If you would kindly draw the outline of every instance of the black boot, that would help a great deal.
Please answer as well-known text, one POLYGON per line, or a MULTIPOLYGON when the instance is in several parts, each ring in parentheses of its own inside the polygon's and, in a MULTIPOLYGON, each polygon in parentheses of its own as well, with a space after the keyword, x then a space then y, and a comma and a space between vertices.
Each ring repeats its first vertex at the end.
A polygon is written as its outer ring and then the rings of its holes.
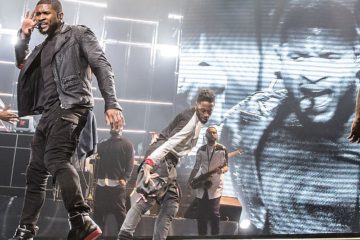
POLYGON ((33 238, 36 234, 39 228, 37 226, 27 225, 19 225, 14 235, 10 240, 33 240, 33 238))
POLYGON ((98 226, 94 221, 90 218, 88 213, 80 213, 78 214, 70 217, 69 221, 70 225, 71 228, 67 238, 69 240, 94 240, 98 238, 102 233, 101 229, 98 226))

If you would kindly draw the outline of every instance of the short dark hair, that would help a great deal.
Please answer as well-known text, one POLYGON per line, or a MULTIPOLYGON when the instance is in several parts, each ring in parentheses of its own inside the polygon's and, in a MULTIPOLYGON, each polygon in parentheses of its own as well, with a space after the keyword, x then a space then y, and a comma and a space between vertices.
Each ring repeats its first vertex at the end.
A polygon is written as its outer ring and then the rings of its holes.
POLYGON ((119 136, 120 135, 120 131, 114 130, 115 129, 110 129, 110 135, 113 137, 119 136))
POLYGON ((207 132, 211 129, 215 129, 217 133, 217 128, 214 126, 209 126, 206 131, 207 132))
POLYGON ((211 103, 215 102, 215 94, 213 90, 207 89, 201 89, 199 92, 197 99, 197 103, 199 103, 203 101, 206 101, 211 103))
POLYGON ((57 13, 62 12, 62 5, 60 1, 58 0, 39 0, 37 4, 36 5, 36 6, 42 4, 51 4, 53 9, 57 12, 57 13))
POLYGON ((289 29, 312 28, 334 29, 338 29, 342 31, 342 34, 347 41, 356 41, 357 39, 356 24, 355 19, 351 11, 343 5, 337 2, 330 0, 326 1, 318 0, 302 0, 294 3, 285 13, 280 26, 280 33, 281 43, 287 42, 288 32, 289 29))

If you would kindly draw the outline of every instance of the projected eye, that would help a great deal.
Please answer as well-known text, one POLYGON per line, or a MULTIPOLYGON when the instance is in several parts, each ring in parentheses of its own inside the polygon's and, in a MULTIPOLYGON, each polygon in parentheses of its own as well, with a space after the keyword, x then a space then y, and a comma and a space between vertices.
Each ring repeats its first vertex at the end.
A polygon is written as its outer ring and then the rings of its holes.
POLYGON ((326 53, 319 55, 319 57, 327 59, 339 59, 341 58, 341 54, 337 53, 326 53))
POLYGON ((309 55, 308 54, 294 53, 290 53, 286 56, 289 58, 296 61, 301 61, 309 57, 309 55))

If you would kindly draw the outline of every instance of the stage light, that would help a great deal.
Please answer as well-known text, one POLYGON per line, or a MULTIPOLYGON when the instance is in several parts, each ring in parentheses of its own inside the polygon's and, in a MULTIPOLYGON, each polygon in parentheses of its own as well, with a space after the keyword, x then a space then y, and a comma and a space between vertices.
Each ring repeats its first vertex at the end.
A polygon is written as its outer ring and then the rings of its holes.
POLYGON ((10 35, 11 37, 11 41, 12 45, 15 45, 17 41, 17 34, 18 30, 12 29, 2 28, 1 24, 0 27, 0 35, 10 35))
POLYGON ((240 221, 240 228, 243 229, 248 229, 250 227, 251 223, 249 219, 244 219, 240 221))
POLYGON ((17 41, 17 36, 13 36, 11 39, 11 41, 12 45, 16 45, 17 41))
POLYGON ((183 18, 183 16, 178 14, 173 13, 169 13, 168 16, 169 19, 180 20, 184 19, 183 18))
POLYGON ((107 8, 107 3, 97 2, 86 1, 78 0, 63 0, 66 2, 70 2, 82 4, 96 7, 101 8, 107 8))
POLYGON ((11 65, 15 65, 15 62, 10 61, 6 61, 0 60, 0 64, 6 64, 11 65))
POLYGON ((104 16, 104 20, 119 21, 132 22, 144 24, 157 25, 159 24, 158 21, 153 21, 138 19, 126 18, 118 17, 108 16, 104 16))
MULTIPOLYGON (((145 130, 129 129, 124 129, 123 132, 126 133, 142 134, 146 133, 146 131, 145 130)), ((97 128, 98 131, 104 132, 108 132, 110 130, 107 128, 97 128)))
POLYGON ((8 35, 12 35, 16 36, 18 31, 19 30, 4 28, 2 28, 0 24, 0 34, 8 35))
MULTIPOLYGON (((162 105, 166 105, 171 106, 174 104, 170 102, 154 101, 139 100, 123 99, 118 99, 119 102, 132 103, 143 104, 147 104, 162 105)), ((94 97, 94 100, 103 100, 103 98, 98 97, 94 97)))
POLYGON ((13 95, 14 94, 8 93, 0 93, 0 96, 12 97, 13 95))
POLYGON ((103 45, 105 44, 116 45, 120 45, 133 46, 145 48, 150 48, 150 49, 154 46, 151 43, 137 42, 122 41, 118 40, 111 39, 107 39, 102 41, 103 45))
POLYGON ((179 47, 175 45, 169 45, 159 44, 155 47, 160 51, 162 57, 177 57, 179 54, 179 47))

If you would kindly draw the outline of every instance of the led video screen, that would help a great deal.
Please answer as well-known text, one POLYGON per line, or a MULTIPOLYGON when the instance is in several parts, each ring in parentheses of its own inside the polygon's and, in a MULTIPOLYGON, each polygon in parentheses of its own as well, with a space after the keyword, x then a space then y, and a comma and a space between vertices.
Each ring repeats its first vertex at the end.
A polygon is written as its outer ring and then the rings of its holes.
MULTIPOLYGON (((182 30, 178 86, 179 106, 193 105, 199 88, 212 88, 217 94, 215 109, 207 125, 217 126, 220 137, 219 141, 231 151, 241 149, 244 153, 229 159, 229 171, 226 175, 224 195, 231 195, 239 198, 242 206, 241 220, 248 219, 262 233, 281 234, 331 233, 360 232, 360 165, 360 146, 348 140, 355 111, 359 66, 357 60, 359 48, 357 1, 341 1, 231 0, 225 1, 203 0, 193 2, 185 9, 182 30)), ((200 139, 198 147, 207 142, 200 139)))

